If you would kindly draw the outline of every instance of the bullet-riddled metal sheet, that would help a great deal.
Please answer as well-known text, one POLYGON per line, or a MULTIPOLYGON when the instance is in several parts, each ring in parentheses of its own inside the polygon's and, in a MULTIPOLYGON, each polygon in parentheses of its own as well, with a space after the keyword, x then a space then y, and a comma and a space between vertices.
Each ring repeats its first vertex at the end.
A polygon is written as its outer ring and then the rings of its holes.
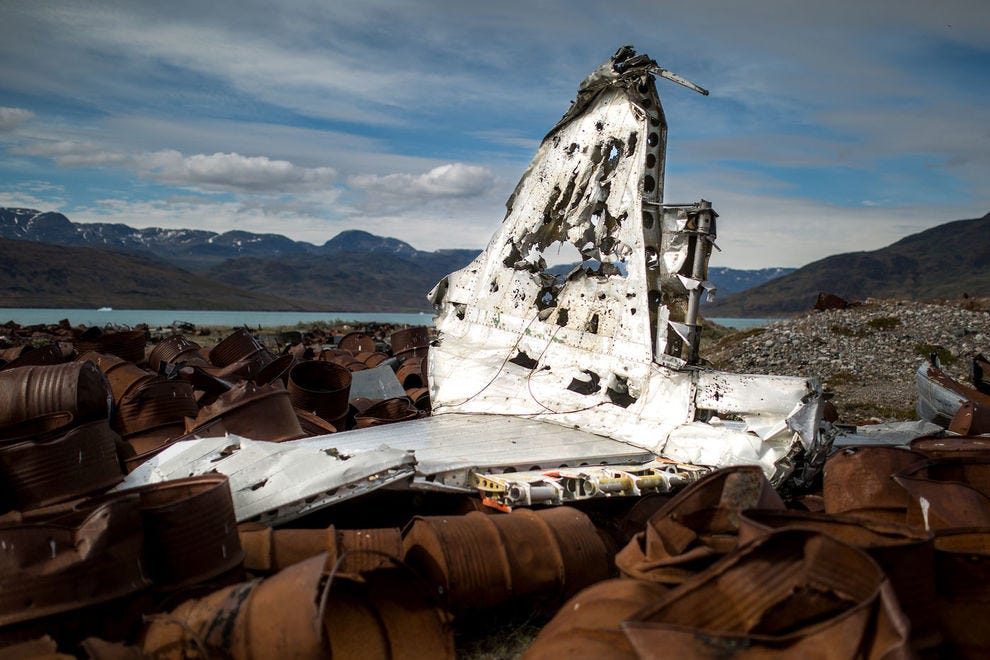
POLYGON ((439 335, 428 354, 429 387, 434 413, 450 412, 524 416, 599 434, 645 448, 674 460, 712 467, 758 463, 775 485, 791 477, 801 486, 810 482, 824 460, 828 439, 819 432, 822 402, 819 382, 808 378, 730 374, 689 366, 697 362, 698 308, 702 291, 710 289, 706 267, 715 237, 715 213, 708 201, 685 205, 663 205, 666 124, 653 74, 669 77, 651 60, 624 48, 583 82, 576 102, 545 139, 507 203, 507 214, 484 252, 464 268, 445 277, 429 295, 438 312, 435 324, 439 335), (563 251, 582 263, 565 277, 554 274, 547 264, 563 251), (743 421, 743 426, 719 424, 719 418, 743 421))
POLYGON ((301 445, 299 441, 280 443, 255 441, 234 436, 177 442, 135 469, 117 489, 122 489, 174 479, 217 472, 228 476, 237 522, 256 521, 272 524, 284 523, 340 501, 360 495, 413 475, 413 456, 404 450, 377 446, 361 453, 343 454, 333 450, 331 442, 301 445))

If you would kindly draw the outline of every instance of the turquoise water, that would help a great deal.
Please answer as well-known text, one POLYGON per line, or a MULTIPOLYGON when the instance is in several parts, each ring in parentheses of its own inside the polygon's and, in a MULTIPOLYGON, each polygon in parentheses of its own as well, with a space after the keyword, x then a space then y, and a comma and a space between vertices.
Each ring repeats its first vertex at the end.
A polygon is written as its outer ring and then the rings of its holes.
MULTIPOLYGON (((433 316, 428 313, 374 313, 328 312, 315 313, 299 312, 217 311, 189 310, 122 310, 62 309, 0 308, 0 323, 10 320, 22 325, 51 324, 67 318, 71 325, 102 326, 109 324, 131 326, 141 323, 154 327, 171 325, 175 322, 185 322, 200 326, 229 326, 268 327, 289 326, 317 322, 354 322, 359 324, 373 322, 433 326, 433 316)), ((724 318, 714 318, 710 320, 724 326, 741 330, 764 326, 776 319, 724 318)))

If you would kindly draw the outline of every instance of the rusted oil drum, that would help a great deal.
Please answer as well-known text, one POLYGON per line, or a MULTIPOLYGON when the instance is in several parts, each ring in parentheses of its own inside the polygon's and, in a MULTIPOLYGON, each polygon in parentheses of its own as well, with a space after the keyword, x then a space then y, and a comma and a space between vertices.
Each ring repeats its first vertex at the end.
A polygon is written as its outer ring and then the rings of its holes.
POLYGON ((428 327, 424 326, 416 326, 393 332, 390 337, 390 343, 392 354, 394 355, 411 348, 416 348, 428 346, 430 342, 430 331, 428 327))
POLYGON ((166 481, 121 492, 125 494, 136 493, 139 497, 145 533, 145 552, 148 573, 156 587, 174 589, 204 581, 218 576, 239 566, 243 560, 244 553, 240 545, 233 503, 227 477, 223 475, 204 475, 182 479, 166 481))
POLYGON ((40 440, 29 440, 0 445, 0 479, 6 500, 19 510, 36 508, 101 491, 120 482, 123 476, 117 454, 116 442, 120 438, 110 428, 107 420, 96 420, 65 430, 56 438, 40 436, 40 440))
POLYGON ((324 419, 331 422, 347 414, 351 378, 351 373, 347 368, 331 362, 315 361, 307 361, 293 366, 289 373, 288 389, 293 405, 300 409, 312 412, 324 419))
POLYGON ((96 365, 87 361, 47 366, 30 366, 7 370, 0 372, 0 425, 7 425, 49 413, 64 411, 71 413, 79 423, 109 418, 112 402, 112 391, 105 376, 96 365))
POLYGON ((217 367, 226 367, 254 353, 263 348, 246 328, 239 328, 222 340, 209 351, 209 362, 217 367))
POLYGON ((355 415, 355 428, 365 428, 414 419, 419 416, 419 410, 412 405, 404 396, 382 400, 370 406, 359 414, 355 415))
POLYGON ((148 364, 152 371, 158 373, 162 365, 187 361, 194 358, 198 358, 198 351, 203 347, 182 335, 172 335, 158 343, 151 351, 148 356, 148 364))

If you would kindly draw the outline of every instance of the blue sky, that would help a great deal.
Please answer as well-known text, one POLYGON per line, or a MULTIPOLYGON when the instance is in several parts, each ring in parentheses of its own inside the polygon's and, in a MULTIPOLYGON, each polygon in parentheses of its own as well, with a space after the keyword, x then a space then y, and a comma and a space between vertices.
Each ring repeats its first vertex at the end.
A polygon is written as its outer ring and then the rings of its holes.
POLYGON ((712 92, 707 98, 668 82, 659 82, 669 128, 666 198, 673 203, 709 199, 720 214, 719 246, 711 264, 731 267, 798 266, 833 253, 882 247, 906 235, 950 220, 983 216, 990 208, 990 3, 974 0, 895 0, 811 2, 777 0, 601 3, 575 0, 477 2, 436 0, 138 2, 0 0, 0 205, 62 211, 75 221, 278 233, 320 244, 346 228, 397 237, 421 249, 483 247, 504 216, 504 204, 544 134, 566 110, 582 78, 625 43, 712 92))

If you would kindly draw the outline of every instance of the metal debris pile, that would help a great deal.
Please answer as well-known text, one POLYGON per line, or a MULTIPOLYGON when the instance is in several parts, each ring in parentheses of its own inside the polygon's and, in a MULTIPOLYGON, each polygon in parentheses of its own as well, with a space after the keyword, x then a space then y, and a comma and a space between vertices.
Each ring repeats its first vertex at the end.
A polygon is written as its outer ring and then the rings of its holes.
POLYGON ((820 655, 830 657, 986 656, 989 650, 990 438, 944 432, 980 433, 986 420, 984 392, 944 378, 936 362, 919 370, 919 412, 933 421, 839 433, 815 378, 737 374, 704 368, 699 355, 699 299, 714 290, 706 275, 718 217, 710 203, 663 204, 666 123, 654 83, 657 75, 703 91, 626 46, 582 83, 577 100, 546 138, 509 201, 507 216, 486 250, 469 266, 444 278, 429 295, 437 307, 436 334, 415 327, 380 338, 358 331, 337 338, 286 336, 275 352, 243 328, 207 348, 178 333, 148 345, 145 332, 58 329, 60 341, 0 355, 0 646, 6 658, 68 653, 93 658, 454 657, 456 630, 504 611, 556 613, 527 651, 529 658, 820 655), (573 246, 583 260, 566 278, 550 274, 545 256, 556 245, 573 246))

